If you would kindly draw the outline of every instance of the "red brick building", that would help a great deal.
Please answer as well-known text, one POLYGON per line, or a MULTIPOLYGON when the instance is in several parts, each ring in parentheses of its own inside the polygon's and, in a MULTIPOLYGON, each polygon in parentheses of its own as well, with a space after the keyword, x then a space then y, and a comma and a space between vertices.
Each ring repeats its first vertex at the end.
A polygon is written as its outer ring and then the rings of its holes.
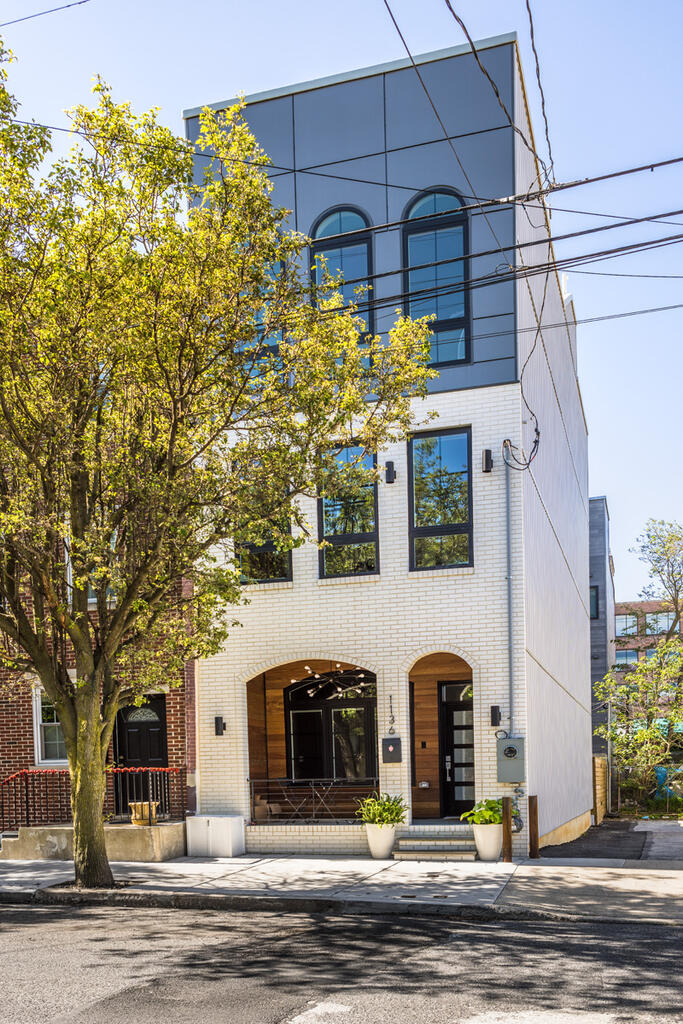
MULTIPOLYGON (((632 601, 616 603, 615 608, 616 650, 616 666, 624 667, 648 656, 647 652, 653 650, 673 625, 675 617, 673 611, 667 610, 663 601, 632 601)), ((674 635, 680 636, 681 625, 679 621, 674 635)))
MULTIPOLYGON (((170 812, 173 817, 181 817, 195 806, 195 694, 194 663, 187 663, 181 685, 150 696, 144 706, 124 708, 118 714, 108 760, 114 766, 132 769, 149 768, 174 768, 169 786, 170 812)), ((5 672, 0 687, 0 791, 6 779, 21 771, 41 769, 64 770, 68 767, 61 730, 52 705, 38 685, 29 681, 18 683, 5 672)), ((113 805, 108 810, 113 813, 122 809, 113 805)), ((125 773, 119 777, 118 784, 125 782, 125 773)), ((62 779, 64 791, 69 780, 62 779)), ((110 803, 114 800, 112 784, 110 803)))

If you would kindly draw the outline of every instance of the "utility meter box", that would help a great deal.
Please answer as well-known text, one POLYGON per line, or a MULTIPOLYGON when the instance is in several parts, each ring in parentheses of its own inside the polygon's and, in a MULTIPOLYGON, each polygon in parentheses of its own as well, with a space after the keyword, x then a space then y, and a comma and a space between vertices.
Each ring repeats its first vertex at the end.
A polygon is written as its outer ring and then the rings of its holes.
POLYGON ((497 781, 504 783, 519 783, 525 781, 525 755, 524 738, 518 737, 497 738, 497 781))

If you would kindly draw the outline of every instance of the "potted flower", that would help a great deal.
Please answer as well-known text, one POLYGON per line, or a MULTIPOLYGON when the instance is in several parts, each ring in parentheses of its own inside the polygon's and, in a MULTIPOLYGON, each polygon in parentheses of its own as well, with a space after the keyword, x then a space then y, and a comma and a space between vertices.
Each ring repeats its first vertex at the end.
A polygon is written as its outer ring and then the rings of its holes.
POLYGON ((500 856, 502 847, 503 831, 502 799, 485 799, 476 803, 472 809, 461 814, 461 819, 472 823, 475 842, 479 859, 483 861, 496 861, 500 856))
POLYGON ((396 824, 402 824, 405 820, 407 808, 401 796, 392 796, 388 794, 374 793, 358 802, 359 806, 356 814, 365 825, 369 848, 371 855, 374 859, 388 859, 393 849, 396 824))

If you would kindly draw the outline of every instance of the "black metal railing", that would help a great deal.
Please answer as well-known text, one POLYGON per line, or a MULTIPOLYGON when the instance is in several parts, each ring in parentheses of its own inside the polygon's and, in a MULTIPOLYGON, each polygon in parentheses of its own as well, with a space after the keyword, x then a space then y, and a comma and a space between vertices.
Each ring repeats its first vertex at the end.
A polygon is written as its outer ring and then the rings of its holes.
POLYGON ((133 816, 146 820, 148 824, 153 824, 158 820, 168 820, 173 817, 182 817, 184 813, 184 770, 179 768, 127 768, 114 767, 106 769, 108 792, 107 807, 111 809, 108 816, 110 821, 127 821, 133 816), (134 815, 134 811, 139 811, 138 815, 134 815))
POLYGON ((255 824, 320 821, 356 821, 357 802, 378 790, 379 781, 376 777, 352 780, 310 779, 301 780, 281 779, 251 779, 251 821, 255 824))
MULTIPOLYGON (((106 788, 104 810, 106 820, 122 822, 131 820, 131 803, 143 804, 140 809, 151 825, 154 820, 166 820, 185 817, 185 771, 180 768, 127 768, 107 767, 105 774, 106 788)), ((0 831, 14 831, 22 826, 36 826, 54 824, 69 824, 72 820, 70 775, 68 769, 23 769, 0 781, 0 831)))

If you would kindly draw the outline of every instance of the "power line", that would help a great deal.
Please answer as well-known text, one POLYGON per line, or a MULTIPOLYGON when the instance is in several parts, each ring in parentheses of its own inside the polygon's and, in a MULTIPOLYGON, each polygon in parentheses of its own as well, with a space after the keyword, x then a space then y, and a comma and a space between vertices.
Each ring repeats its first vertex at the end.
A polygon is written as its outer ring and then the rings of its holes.
POLYGON ((26 16, 2 23, 0 23, 0 28, 5 27, 22 22, 67 9, 73 7, 80 6, 91 1, 89 0, 74 0, 74 2, 50 9, 45 10, 26 16))
POLYGON ((554 180, 554 161, 550 139, 549 125, 546 108, 545 94, 542 83, 539 59, 535 41, 535 37, 534 22, 530 4, 530 0, 526 0, 526 7, 528 15, 530 35, 530 41, 535 62, 536 78, 541 100, 541 107, 544 124, 546 141, 549 159, 549 172, 551 180, 554 180))
MULTIPOLYGON (((644 223, 649 222, 654 218, 646 216, 584 229, 553 236, 547 235, 542 238, 512 243, 504 247, 508 253, 540 245, 547 245, 576 238, 644 223)), ((410 272, 461 263, 465 260, 478 259, 497 254, 502 249, 498 248, 467 253, 461 257, 453 257, 400 268, 406 272, 410 272)), ((343 281, 344 285, 360 284, 386 277, 393 276, 399 271, 389 270, 343 281)), ((683 208, 660 215, 664 217, 683 215, 683 208)), ((408 219, 402 223, 416 224, 420 221, 408 219)), ((677 236, 665 236, 664 241, 677 236)), ((326 236, 323 242, 329 241, 326 236)), ((653 239, 654 243, 661 239, 653 239)), ((430 216, 445 216, 442 214, 430 216)), ((338 236, 327 236, 333 238, 338 236)))
POLYGON ((474 58, 481 72, 486 78, 490 84, 498 103, 514 132, 519 135, 527 149, 543 167, 546 183, 550 182, 550 172, 545 162, 533 147, 520 127, 516 125, 505 104, 495 81, 489 73, 480 58, 474 42, 464 22, 456 12, 452 5, 450 0, 444 0, 449 11, 464 33, 469 44, 474 58))
MULTIPOLYGON (((683 156, 682 156, 563 183, 554 183, 547 188, 532 194, 524 193, 503 197, 488 198, 460 208, 460 212, 470 212, 474 215, 484 215, 484 207, 499 208, 520 204, 540 209, 547 209, 543 204, 535 204, 532 200, 557 191, 594 183, 625 175, 656 170, 683 162, 683 156)), ((416 186, 387 182, 325 172, 308 168, 297 168, 265 162, 261 163, 243 158, 232 158, 234 162, 261 167, 264 171, 275 170, 288 174, 305 174, 386 188, 394 188, 417 193, 424 190, 424 185, 416 186)), ((39 122, 11 118, 13 123, 30 127, 40 127, 50 131, 76 135, 90 141, 94 138, 100 138, 117 141, 151 150, 182 150, 180 146, 144 143, 134 139, 118 139, 102 134, 93 134, 63 126, 57 126, 39 122)), ((349 237, 366 233, 387 230, 405 223, 403 219, 327 236, 327 240, 349 237)), ((600 217, 611 219, 621 219, 620 215, 597 211, 581 210, 553 206, 552 211, 571 214, 600 217)), ((220 155, 197 150, 197 143, 187 142, 187 147, 193 147, 195 157, 211 160, 217 159, 220 155)), ((462 133, 452 138, 463 138, 480 132, 462 133)), ((466 199, 477 199, 474 195, 460 194, 466 199)), ((647 218, 656 221, 662 218, 647 218)), ((278 178, 283 175, 271 175, 278 178)))

